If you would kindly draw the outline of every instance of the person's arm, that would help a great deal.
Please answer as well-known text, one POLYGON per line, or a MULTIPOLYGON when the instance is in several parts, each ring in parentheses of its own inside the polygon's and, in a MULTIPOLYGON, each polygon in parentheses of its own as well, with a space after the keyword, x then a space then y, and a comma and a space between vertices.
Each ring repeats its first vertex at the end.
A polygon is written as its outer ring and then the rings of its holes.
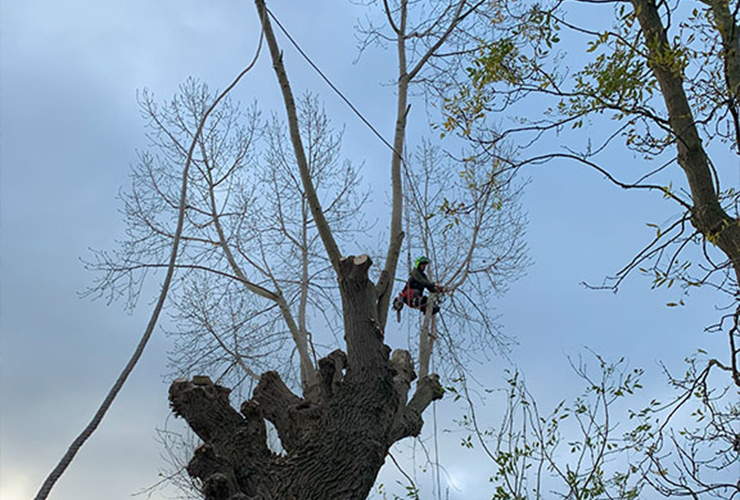
POLYGON ((418 283, 424 288, 428 289, 432 293, 438 292, 438 287, 428 279, 426 275, 421 271, 416 268, 412 270, 411 275, 412 279, 418 283))

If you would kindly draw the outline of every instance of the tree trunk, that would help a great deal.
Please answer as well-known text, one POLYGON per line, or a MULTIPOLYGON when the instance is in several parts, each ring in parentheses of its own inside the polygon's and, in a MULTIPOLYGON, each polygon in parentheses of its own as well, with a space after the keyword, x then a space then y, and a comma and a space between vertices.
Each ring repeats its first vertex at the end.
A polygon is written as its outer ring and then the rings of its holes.
POLYGON ((175 381, 170 388, 170 401, 176 414, 184 418, 204 443, 197 450, 188 467, 189 474, 201 481, 203 494, 207 500, 272 499, 365 499, 369 493, 391 445, 404 437, 418 435, 423 424, 421 413, 434 400, 442 397, 443 390, 435 374, 421 379, 412 400, 406 402, 411 383, 416 377, 409 352, 399 350, 390 355, 390 349, 383 342, 383 332, 377 321, 375 287, 367 277, 371 261, 367 256, 345 258, 340 261, 339 285, 342 294, 347 355, 338 350, 320 360, 317 384, 300 397, 292 392, 275 372, 264 373, 250 401, 243 403, 239 412, 230 405, 228 389, 214 384, 206 377, 175 381), (274 424, 285 453, 276 454, 267 449, 265 419, 274 424))

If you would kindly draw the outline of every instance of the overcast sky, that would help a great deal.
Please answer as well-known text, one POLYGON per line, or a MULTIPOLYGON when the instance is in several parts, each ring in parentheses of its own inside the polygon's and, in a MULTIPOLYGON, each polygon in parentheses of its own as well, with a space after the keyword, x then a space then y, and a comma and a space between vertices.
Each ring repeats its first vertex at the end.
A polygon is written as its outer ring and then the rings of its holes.
MULTIPOLYGON (((148 318, 150 303, 144 302, 130 315, 119 305, 79 299, 78 295, 93 279, 80 262, 92 248, 112 248, 124 230, 116 194, 124 187, 137 150, 147 145, 136 101, 137 92, 146 87, 160 99, 168 98, 189 75, 222 89, 252 56, 258 38, 253 3, 246 1, 144 0, 67 0, 4 0, 1 19, 1 153, 0 440, 0 497, 4 500, 28 500, 93 413, 132 352, 148 318)), ((524 369, 532 391, 549 401, 575 381, 565 357, 582 354, 584 345, 615 359, 624 355, 630 364, 647 368, 649 379, 660 385, 658 360, 679 368, 681 359, 699 348, 724 356, 724 338, 702 332, 718 316, 713 307, 719 299, 707 291, 694 293, 684 308, 666 308, 665 303, 679 298, 676 292, 651 291, 649 279, 634 275, 617 295, 586 290, 580 282, 600 283, 605 276, 615 273, 654 233, 645 222, 665 222, 673 213, 673 206, 658 196, 620 191, 596 174, 569 164, 533 168, 523 202, 529 221, 527 240, 533 265, 497 306, 505 331, 519 341, 510 359, 524 369)), ((123 499, 157 482, 162 463, 154 429, 164 426, 168 413, 164 375, 168 341, 158 333, 101 427, 50 495, 55 500, 123 499)), ((394 53, 369 53, 355 65, 354 20, 363 13, 349 2, 337 0, 289 1, 271 1, 272 9, 320 66, 386 138, 392 137, 393 89, 386 84, 393 72, 394 53)), ((387 199, 388 151, 284 43, 288 69, 297 91, 314 90, 322 97, 336 126, 346 125, 344 156, 366 165, 365 176, 381 203, 387 199)), ((489 498, 491 464, 459 446, 459 435, 440 432, 441 458, 449 474, 450 499, 489 498)), ((270 62, 264 56, 237 92, 247 102, 257 97, 263 110, 280 109, 270 62)), ((496 359, 476 371, 489 386, 501 385, 506 359, 496 359)), ((461 412, 446 400, 438 408, 438 427, 454 428, 453 417, 461 412)), ((494 423, 501 409, 491 404, 479 410, 482 421, 494 423)), ((421 478, 406 449, 399 450, 398 459, 421 478)), ((381 478, 390 485, 401 479, 391 465, 381 478)), ((392 347, 402 347, 403 332, 389 332, 392 347)), ((168 498, 164 490, 153 498, 168 498)))

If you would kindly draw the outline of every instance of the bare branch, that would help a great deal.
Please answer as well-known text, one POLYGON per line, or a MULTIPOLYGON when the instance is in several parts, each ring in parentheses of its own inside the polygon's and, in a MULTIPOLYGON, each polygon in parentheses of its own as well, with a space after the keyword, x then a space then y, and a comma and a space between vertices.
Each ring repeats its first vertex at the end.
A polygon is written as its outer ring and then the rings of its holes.
POLYGON ((153 332, 167 296, 174 273, 177 260, 181 234, 183 230, 185 215, 189 171, 197 141, 210 114, 224 97, 232 90, 246 73, 253 67, 257 60, 260 52, 262 36, 254 59, 214 101, 203 116, 188 151, 188 158, 183 168, 182 179, 182 184, 178 209, 178 220, 167 272, 162 285, 160 294, 144 333, 138 344, 137 348, 89 424, 75 440, 57 465, 44 482, 34 500, 43 500, 47 498, 54 485, 70 464, 79 450, 96 429, 109 409, 115 398, 139 360, 153 332))

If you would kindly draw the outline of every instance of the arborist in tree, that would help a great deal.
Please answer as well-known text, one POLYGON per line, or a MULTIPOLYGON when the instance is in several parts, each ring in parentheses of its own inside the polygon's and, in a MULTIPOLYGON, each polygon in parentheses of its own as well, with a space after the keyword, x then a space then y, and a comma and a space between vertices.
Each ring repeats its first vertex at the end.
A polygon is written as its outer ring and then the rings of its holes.
MULTIPOLYGON (((427 277, 425 271, 431 261, 426 257, 422 256, 415 261, 414 267, 404 288, 400 294, 394 300, 393 307, 399 314, 404 304, 414 308, 419 309, 422 313, 426 313, 426 306, 428 302, 428 297, 424 295, 424 289, 428 290, 432 293, 441 293, 444 291, 442 286, 434 283, 427 277)), ((432 314, 436 314, 439 310, 439 306, 435 304, 432 310, 432 314)))

